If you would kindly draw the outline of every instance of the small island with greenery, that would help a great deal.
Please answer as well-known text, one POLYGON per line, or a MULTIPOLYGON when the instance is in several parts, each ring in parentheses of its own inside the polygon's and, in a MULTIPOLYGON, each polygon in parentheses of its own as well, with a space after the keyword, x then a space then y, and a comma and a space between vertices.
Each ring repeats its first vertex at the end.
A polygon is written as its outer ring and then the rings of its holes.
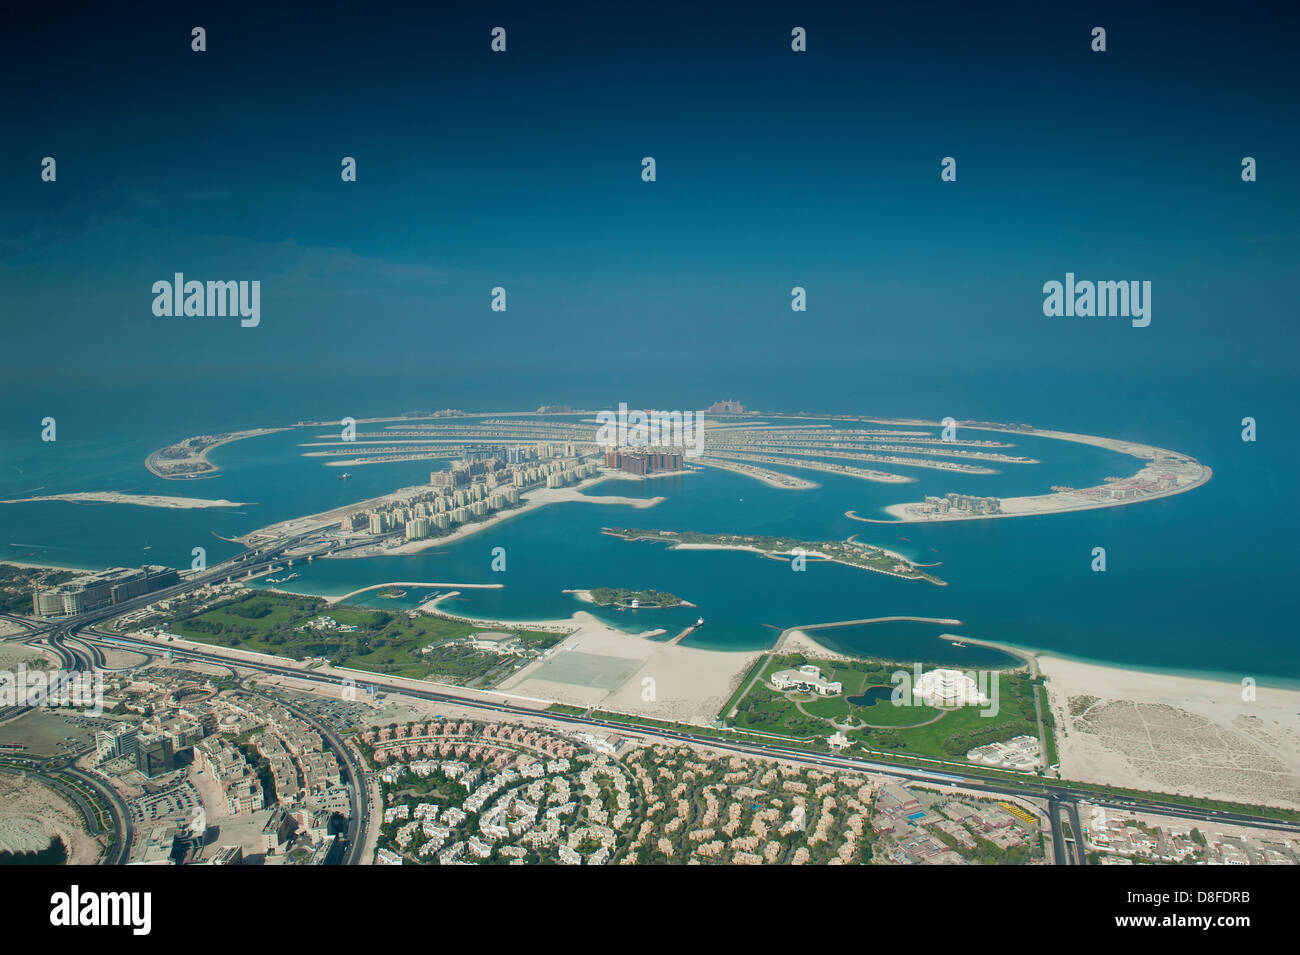
POLYGON ((925 565, 918 564, 899 554, 857 541, 855 535, 844 541, 808 542, 793 538, 756 535, 714 534, 685 531, 649 530, 604 527, 601 533, 630 541, 652 541, 669 543, 671 549, 724 549, 753 551, 766 558, 785 560, 801 556, 808 559, 832 561, 861 569, 907 579, 923 580, 939 586, 947 586, 946 582, 922 570, 925 565))
POLYGON ((625 588, 598 587, 588 591, 592 602, 598 606, 615 606, 625 609, 662 609, 694 605, 670 593, 653 590, 633 590, 625 588))

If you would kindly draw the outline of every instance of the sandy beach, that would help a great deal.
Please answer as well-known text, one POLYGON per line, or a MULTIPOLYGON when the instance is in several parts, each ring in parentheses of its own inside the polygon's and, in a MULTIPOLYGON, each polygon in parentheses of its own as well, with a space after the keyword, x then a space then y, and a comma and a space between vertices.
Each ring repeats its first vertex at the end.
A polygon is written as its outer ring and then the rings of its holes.
POLYGON ((53 571, 71 571, 78 572, 102 570, 102 567, 92 567, 68 565, 45 562, 38 562, 19 560, 7 558, 0 558, 0 565, 6 565, 29 569, 53 571))
POLYGON ((612 627, 586 611, 576 611, 571 617, 533 620, 510 620, 506 621, 460 614, 441 609, 438 605, 444 600, 456 596, 459 592, 453 591, 425 603, 419 609, 427 613, 489 629, 509 631, 523 629, 548 632, 571 633, 583 628, 600 628, 638 640, 643 640, 667 633, 662 627, 633 634, 627 634, 612 627))
POLYGON ((102 492, 77 492, 0 501, 0 504, 12 504, 45 501, 64 501, 76 503, 119 503, 160 508, 185 509, 217 508, 250 506, 253 502, 237 502, 220 499, 204 499, 174 496, 130 494, 112 491, 102 492))
POLYGON ((780 647, 780 653, 799 653, 809 658, 821 660, 846 661, 854 659, 854 657, 831 650, 807 634, 803 629, 793 629, 785 632, 780 647))
POLYGON ((645 639, 647 635, 632 635, 616 630, 583 610, 571 618, 578 628, 544 656, 502 682, 497 691, 581 706, 597 707, 667 721, 709 726, 760 652, 713 651, 645 639))
MULTIPOLYGON (((692 542, 677 542, 671 544, 666 550, 701 550, 708 551, 713 550, 750 552, 764 556, 769 554, 760 548, 750 545, 715 544, 692 542)), ((826 555, 813 552, 809 552, 805 555, 811 557, 825 558, 826 555)))

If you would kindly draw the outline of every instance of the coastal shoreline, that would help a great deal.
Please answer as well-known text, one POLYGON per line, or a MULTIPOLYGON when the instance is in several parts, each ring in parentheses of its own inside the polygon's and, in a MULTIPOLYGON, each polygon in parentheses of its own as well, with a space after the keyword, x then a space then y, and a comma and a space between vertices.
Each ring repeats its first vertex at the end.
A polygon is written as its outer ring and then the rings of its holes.
MULTIPOLYGON (((1078 657, 1045 648, 1031 648, 1000 641, 947 633, 937 635, 938 639, 950 642, 959 640, 963 643, 992 649, 1020 659, 1027 665, 1032 661, 1044 675, 1049 675, 1041 662, 1049 659, 1057 666, 1086 668, 1102 677, 1101 671, 1117 674, 1135 674, 1150 677, 1153 682, 1187 680, 1219 686, 1231 686, 1240 691, 1240 686, 1230 675, 1219 672, 1187 670, 1162 670, 1149 666, 1078 657)), ((890 616, 868 619, 793 626, 783 631, 808 646, 811 652, 853 659, 876 659, 872 654, 844 654, 830 649, 805 632, 884 622, 915 622, 939 624, 949 626, 961 626, 964 622, 955 619, 912 616, 890 616)), ((1267 677, 1257 684, 1259 688, 1284 693, 1294 693, 1297 697, 1296 711, 1300 716, 1300 680, 1271 683, 1267 677)), ((770 649, 775 653, 783 648, 779 636, 770 649)), ((1300 719, 1297 719, 1297 732, 1300 732, 1300 719)))
MULTIPOLYGON (((402 581, 390 581, 371 585, 339 596, 305 591, 293 591, 269 587, 252 587, 241 583, 245 590, 251 593, 274 593, 285 596, 318 599, 334 607, 359 594, 396 586, 437 589, 446 588, 450 589, 418 604, 414 609, 418 612, 487 628, 508 629, 534 629, 555 632, 570 632, 582 626, 599 626, 626 637, 636 639, 662 635, 667 632, 661 628, 636 632, 624 631, 584 610, 576 610, 570 617, 516 620, 508 620, 476 616, 448 611, 439 606, 443 601, 462 595, 461 589, 487 590, 505 588, 502 583, 445 583, 402 581)), ((363 605, 354 605, 372 609, 382 609, 363 605)))
MULTIPOLYGON (((1225 673, 1190 670, 1164 671, 1147 666, 1071 656, 1052 649, 1024 647, 1006 642, 943 632, 937 639, 993 649, 1019 659, 1026 666, 1037 666, 1042 675, 1051 676, 1043 662, 1050 660, 1056 668, 1082 668, 1097 675, 1099 684, 1107 682, 1103 676, 1125 674, 1149 679, 1154 685, 1164 681, 1189 681, 1240 690, 1240 686, 1225 673)), ((824 658, 868 660, 878 658, 873 654, 849 654, 831 649, 812 636, 811 632, 880 623, 901 622, 924 623, 955 627, 964 625, 961 619, 905 615, 889 616, 797 625, 785 628, 767 649, 773 653, 798 651, 824 658)), ((637 638, 667 632, 662 630, 630 632, 622 630, 584 610, 577 610, 569 617, 515 620, 493 619, 453 613, 440 609, 431 611, 437 615, 485 626, 542 627, 571 626, 579 616, 588 617, 626 636, 637 638)), ((334 605, 360 593, 396 586, 432 588, 501 589, 503 584, 444 583, 409 581, 387 581, 364 587, 342 596, 265 587, 244 587, 251 592, 272 592, 292 596, 316 598, 334 605)), ((1289 683, 1269 682, 1267 677, 1258 684, 1259 690, 1296 695, 1296 711, 1300 714, 1300 681, 1289 683)), ((81 570, 85 568, 28 563, 0 558, 0 563, 34 569, 81 570)), ((751 648, 719 647, 716 652, 744 654, 759 652, 751 648)), ((424 602, 417 609, 461 594, 456 590, 424 602)), ((582 600, 580 589, 566 589, 561 592, 582 600)), ((715 545, 698 545, 707 549, 715 545)))
POLYGON ((660 628, 636 633, 624 631, 584 610, 577 610, 570 617, 535 620, 503 620, 459 614, 438 608, 427 610, 423 609, 455 595, 450 592, 424 604, 419 609, 428 614, 477 626, 504 630, 515 629, 538 630, 550 632, 563 632, 571 635, 585 628, 599 629, 623 638, 642 640, 661 635, 668 632, 660 628))
POLYGON ((91 573, 105 569, 102 565, 90 566, 81 565, 61 564, 14 559, 0 556, 0 565, 8 565, 30 570, 65 571, 73 571, 91 573))
MULTIPOLYGON (((639 508, 653 507, 664 501, 665 497, 638 498, 615 495, 589 496, 581 492, 606 481, 620 479, 616 473, 604 472, 570 487, 560 488, 535 488, 522 494, 520 506, 493 512, 487 519, 460 524, 448 534, 414 541, 403 541, 392 546, 385 546, 381 543, 363 545, 347 552, 327 555, 321 559, 349 560, 383 556, 405 556, 446 545, 481 532, 502 522, 535 510, 548 504, 570 502, 623 505, 639 508)), ((422 485, 415 485, 325 511, 293 518, 253 530, 241 536, 238 541, 248 547, 258 546, 265 540, 323 530, 352 514, 385 505, 398 504, 427 489, 422 485)))
POLYGON ((635 498, 616 495, 591 496, 581 493, 586 489, 615 478, 608 474, 602 474, 569 488, 537 488, 520 496, 526 502, 518 507, 495 512, 485 520, 466 523, 447 534, 439 537, 401 543, 393 547, 383 548, 374 553, 352 553, 332 555, 329 559, 358 559, 374 556, 403 556, 418 553, 454 542, 481 532, 504 521, 536 510, 550 504, 571 502, 620 505, 641 509, 653 507, 667 499, 659 495, 652 498, 635 498))
MULTIPOLYGON (((1045 649, 1025 650, 996 642, 960 637, 966 643, 994 648, 1023 660, 1047 678, 1048 697, 1059 727, 1071 726, 1068 748, 1062 741, 1062 761, 1067 778, 1098 780, 1144 779, 1150 787, 1168 786, 1167 765, 1132 772, 1124 768, 1136 757, 1113 748, 1122 736, 1098 731, 1112 724, 1101 721, 1077 720, 1070 714, 1071 698, 1096 697, 1101 703, 1089 707, 1111 722, 1119 718, 1105 709, 1108 701, 1121 707, 1168 707, 1180 712, 1176 719, 1187 727, 1204 718, 1222 733, 1246 733, 1244 745, 1267 745, 1245 727, 1264 713, 1282 729, 1268 731, 1281 738, 1300 739, 1294 715, 1300 711, 1300 691, 1284 687, 1258 686, 1258 701, 1244 701, 1241 686, 1229 677, 1164 673, 1123 664, 1075 660, 1045 649)), ((872 520, 847 510, 844 515, 855 521, 880 524, 921 523, 1035 516, 1116 507, 1174 496, 1197 488, 1213 479, 1212 469, 1187 456, 1135 442, 1046 430, 1009 428, 962 423, 971 430, 1017 434, 1089 445, 1142 459, 1143 466, 1134 477, 1151 477, 1157 468, 1171 480, 1187 482, 1165 490, 1146 492, 1136 489, 1141 496, 1126 499, 1084 500, 1074 491, 1002 499, 1010 514, 967 514, 907 518, 899 512, 909 504, 889 505, 884 512, 901 520, 872 520)), ((486 519, 462 525, 446 536, 402 543, 390 548, 365 548, 369 553, 334 554, 337 559, 419 553, 487 530, 500 522, 553 502, 576 501, 643 508, 655 506, 666 498, 592 497, 581 492, 609 479, 644 481, 666 475, 638 476, 604 473, 568 488, 536 488, 524 494, 522 507, 490 513, 486 519)), ((119 492, 85 492, 24 500, 63 500, 87 503, 122 503, 171 508, 244 507, 238 502, 154 495, 130 495, 119 492)), ((930 618, 883 617, 837 624, 817 624, 783 630, 773 649, 794 649, 825 659, 855 659, 853 655, 833 652, 815 639, 821 630, 836 626, 904 619, 959 624, 930 618)), ((444 584, 419 582, 410 586, 453 589, 420 605, 422 610, 484 626, 511 627, 573 627, 579 619, 538 621, 496 621, 450 614, 440 608, 465 589, 502 586, 491 584, 444 584)), ((670 549, 747 550, 776 561, 789 559, 751 545, 672 543, 670 549)), ((309 518, 298 518, 278 526, 302 526, 322 517, 365 509, 366 501, 309 518)), ((247 437, 290 429, 276 428, 237 433, 206 448, 196 459, 220 446, 247 437)), ((846 562, 811 549, 807 556, 907 579, 904 575, 846 562)), ((375 584, 344 595, 321 598, 334 605, 393 583, 375 584)), ((83 570, 0 558, 0 562, 26 567, 83 570)), ((631 635, 599 620, 601 626, 640 641, 660 630, 631 635)), ((1231 779, 1216 779, 1216 791, 1231 792, 1231 779)), ((1294 771, 1296 763, 1279 750, 1280 765, 1294 771)), ((754 651, 719 647, 720 653, 739 655, 754 651)), ((400 498, 400 491, 373 500, 378 501, 400 498)), ((183 481, 210 474, 163 478, 183 481)), ((1254 762, 1245 760, 1251 767, 1240 775, 1255 772, 1254 762)), ((1237 790, 1234 799, 1247 798, 1237 790)), ((949 633, 939 638, 953 640, 949 633)))
MULTIPOLYGON (((965 643, 987 647, 1018 658, 1044 680, 1060 779, 1249 804, 1300 808, 1300 688, 1255 685, 1222 677, 1161 672, 1141 668, 1078 660, 1050 652, 1025 649, 996 641, 959 637, 965 643)), ((826 647, 805 631, 838 626, 834 624, 788 628, 770 652, 799 652, 810 659, 834 661, 875 658, 870 655, 843 654, 826 647)), ((939 639, 956 640, 956 635, 942 634, 939 639)))

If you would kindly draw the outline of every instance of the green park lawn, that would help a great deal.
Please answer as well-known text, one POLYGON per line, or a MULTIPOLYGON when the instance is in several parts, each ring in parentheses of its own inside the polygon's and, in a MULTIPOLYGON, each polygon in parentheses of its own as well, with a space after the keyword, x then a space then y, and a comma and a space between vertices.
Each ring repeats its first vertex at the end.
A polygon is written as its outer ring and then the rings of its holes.
MULTIPOLYGON (((519 658, 492 654, 452 642, 480 629, 470 624, 422 614, 412 618, 405 612, 328 604, 320 598, 252 592, 200 613, 185 615, 171 622, 170 630, 177 635, 195 641, 291 658, 326 657, 332 664, 389 675, 483 686, 513 670, 519 658), (355 626, 356 630, 300 628, 323 615, 343 626, 355 626), (420 652, 433 644, 432 651, 420 652)), ((558 642, 563 635, 538 631, 519 631, 520 640, 538 650, 558 642)))
POLYGON ((871 686, 894 689, 889 676, 898 668, 895 664, 872 661, 809 661, 797 654, 769 658, 762 664, 762 679, 735 702, 736 714, 731 720, 737 728, 798 738, 830 735, 835 729, 825 720, 862 722, 869 727, 847 731, 847 736, 867 749, 934 758, 963 759, 966 752, 976 746, 1022 734, 1037 735, 1033 702, 1034 686, 1023 671, 999 671, 996 714, 988 715, 992 707, 965 707, 942 710, 923 705, 896 706, 888 699, 880 699, 873 705, 861 705, 848 702, 871 686), (838 696, 820 697, 810 694, 785 694, 772 690, 767 682, 774 672, 807 662, 815 663, 827 679, 841 682, 844 689, 838 696))

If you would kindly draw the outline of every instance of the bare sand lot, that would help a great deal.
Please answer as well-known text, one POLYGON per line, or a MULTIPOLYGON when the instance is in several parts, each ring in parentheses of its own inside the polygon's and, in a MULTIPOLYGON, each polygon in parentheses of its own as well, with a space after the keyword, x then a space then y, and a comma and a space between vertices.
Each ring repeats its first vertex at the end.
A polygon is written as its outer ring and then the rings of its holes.
POLYGON ((54 670, 59 669, 59 662, 53 654, 42 650, 38 648, 15 643, 0 645, 0 670, 15 672, 19 664, 23 664, 27 669, 54 670))
POLYGON ((86 832, 79 812, 60 794, 33 778, 0 773, 0 849, 17 852, 45 849, 56 836, 61 839, 68 852, 67 863, 77 865, 95 864, 102 846, 86 832))
POLYGON ((579 612, 573 618, 580 628, 547 653, 545 657, 508 678, 498 687, 499 691, 581 706, 593 706, 665 721, 710 725, 759 652, 721 652, 659 642, 615 631, 587 613, 579 612))
POLYGON ((19 635, 24 632, 25 628, 13 621, 5 619, 0 619, 0 638, 19 635))
POLYGON ((144 654, 126 650, 103 648, 102 651, 106 670, 122 670, 143 665, 149 661, 149 657, 144 654))
POLYGON ((49 756, 64 754, 69 738, 92 746, 94 742, 94 727, 80 723, 79 719, 86 711, 73 707, 38 706, 29 709, 3 724, 2 742, 22 744, 28 755, 49 756))
POLYGON ((1058 730, 1058 746, 1062 778, 1249 803, 1300 808, 1300 691, 1259 687, 1253 700, 1244 699, 1241 683, 1119 669, 1048 656, 1039 656, 1058 730))

